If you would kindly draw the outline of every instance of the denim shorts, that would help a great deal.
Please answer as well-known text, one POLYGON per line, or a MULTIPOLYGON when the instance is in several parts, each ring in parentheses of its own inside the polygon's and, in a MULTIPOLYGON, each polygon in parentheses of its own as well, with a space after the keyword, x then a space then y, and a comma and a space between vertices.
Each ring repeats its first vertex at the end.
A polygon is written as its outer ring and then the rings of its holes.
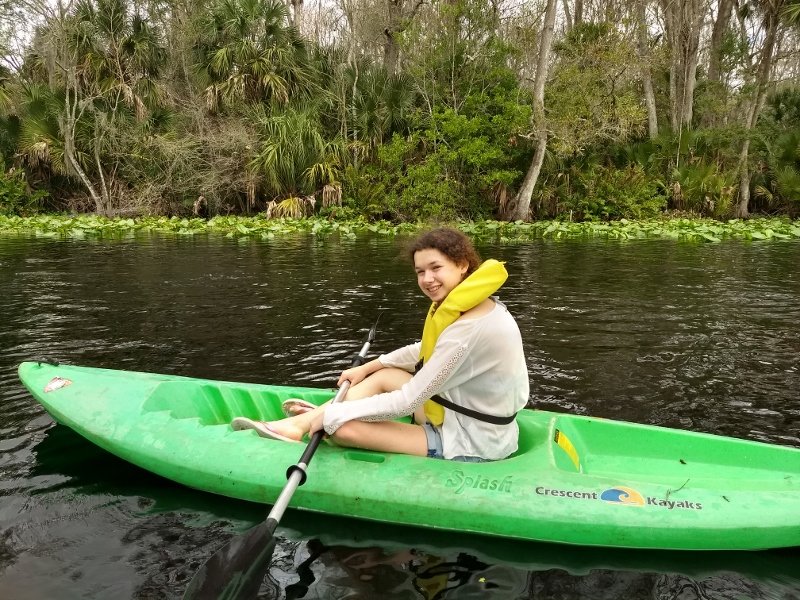
MULTIPOLYGON (((428 449, 427 458, 444 459, 443 452, 443 447, 440 426, 435 426, 427 420, 422 426, 426 434, 428 449)), ((457 462, 477 463, 484 462, 492 462, 491 460, 475 456, 457 456, 450 459, 457 462)))

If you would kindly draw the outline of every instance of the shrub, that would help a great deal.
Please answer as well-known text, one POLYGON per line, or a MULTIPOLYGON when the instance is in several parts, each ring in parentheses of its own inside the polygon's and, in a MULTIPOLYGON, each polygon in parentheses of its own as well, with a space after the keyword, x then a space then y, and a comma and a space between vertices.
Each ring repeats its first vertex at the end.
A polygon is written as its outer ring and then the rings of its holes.
POLYGON ((39 190, 29 193, 24 171, 11 169, 5 173, 4 165, 0 161, 0 215, 15 215, 26 216, 38 212, 40 201, 49 195, 45 190, 39 190))
POLYGON ((640 165, 631 165, 623 169, 611 167, 601 167, 580 176, 584 194, 577 197, 575 209, 584 218, 592 220, 600 219, 604 220, 624 218, 645 219, 657 216, 666 208, 667 200, 662 182, 647 175, 640 165))
MULTIPOLYGON (((344 171, 342 179, 343 204, 342 208, 337 207, 331 210, 336 211, 337 217, 352 213, 354 217, 357 214, 369 218, 381 216, 385 209, 384 200, 385 196, 383 183, 375 180, 378 178, 371 178, 365 169, 359 169, 353 166, 348 166, 344 171)), ((330 214, 324 210, 320 214, 330 214)))
POLYGON ((671 187, 672 195, 671 204, 673 208, 680 210, 689 210, 702 215, 713 217, 723 217, 730 214, 736 185, 735 172, 722 172, 715 163, 707 163, 702 160, 691 164, 684 164, 673 170, 671 187))

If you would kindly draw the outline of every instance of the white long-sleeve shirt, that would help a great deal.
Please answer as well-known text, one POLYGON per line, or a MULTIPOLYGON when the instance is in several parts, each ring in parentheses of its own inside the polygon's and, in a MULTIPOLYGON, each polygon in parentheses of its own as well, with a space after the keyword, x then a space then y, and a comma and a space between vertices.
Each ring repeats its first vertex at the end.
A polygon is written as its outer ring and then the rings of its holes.
MULTIPOLYGON (((526 406, 529 395, 529 381, 519 328, 503 303, 495 299, 495 306, 488 314, 475 319, 461 319, 448 326, 438 338, 431 358, 410 381, 397 390, 363 399, 332 404, 327 407, 323 422, 324 430, 331 435, 345 422, 356 419, 364 421, 386 421, 411 414, 433 395, 437 394, 458 405, 487 414, 503 417, 515 414, 526 406)), ((469 417, 445 408, 442 428, 443 454, 447 459, 459 456, 474 456, 495 460, 505 458, 517 450, 519 430, 516 421, 506 425, 495 425, 469 417)), ((378 357, 383 367, 395 367, 412 372, 419 359, 421 343, 415 343, 378 357)))

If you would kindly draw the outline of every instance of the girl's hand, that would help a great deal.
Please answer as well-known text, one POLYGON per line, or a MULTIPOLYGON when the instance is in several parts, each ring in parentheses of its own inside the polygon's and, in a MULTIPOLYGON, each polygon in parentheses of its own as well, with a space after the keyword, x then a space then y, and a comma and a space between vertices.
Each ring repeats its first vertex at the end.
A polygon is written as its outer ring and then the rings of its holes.
POLYGON ((351 386, 355 386, 363 380, 374 371, 371 367, 371 362, 357 367, 351 368, 343 371, 336 385, 340 388, 344 381, 349 381, 351 386))

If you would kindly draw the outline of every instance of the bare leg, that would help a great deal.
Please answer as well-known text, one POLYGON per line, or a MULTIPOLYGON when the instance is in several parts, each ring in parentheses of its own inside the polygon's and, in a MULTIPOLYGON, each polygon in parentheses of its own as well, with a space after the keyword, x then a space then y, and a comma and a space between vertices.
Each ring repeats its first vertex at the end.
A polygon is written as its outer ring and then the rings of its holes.
POLYGON ((427 456, 428 449, 427 438, 424 430, 421 426, 392 421, 374 422, 366 422, 354 420, 342 425, 331 438, 337 445, 379 451, 421 456, 427 456))
MULTIPOLYGON (((411 374, 403 370, 394 368, 384 368, 374 373, 349 389, 344 397, 343 401, 355 400, 369 397, 381 393, 393 391, 399 389, 412 378, 411 374)), ((329 401, 317 408, 298 415, 270 423, 271 426, 281 434, 292 439, 300 440, 309 431, 310 425, 316 416, 323 412, 329 401)))

